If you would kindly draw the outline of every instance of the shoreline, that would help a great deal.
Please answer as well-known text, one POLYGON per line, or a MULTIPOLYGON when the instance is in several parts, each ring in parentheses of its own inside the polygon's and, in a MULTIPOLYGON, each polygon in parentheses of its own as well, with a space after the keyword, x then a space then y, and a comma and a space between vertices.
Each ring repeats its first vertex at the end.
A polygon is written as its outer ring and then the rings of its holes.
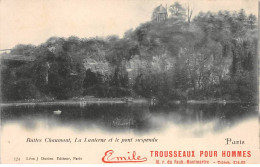
MULTIPOLYGON (((88 100, 70 100, 52 101, 48 101, 28 102, 2 102, 0 103, 0 107, 3 106, 26 106, 31 105, 29 106, 40 105, 84 105, 82 106, 89 104, 133 104, 143 104, 150 103, 150 100, 148 99, 134 99, 130 101, 124 100, 118 100, 120 99, 114 100, 106 100, 101 98, 96 100, 92 100, 94 99, 88 100)), ((173 100, 175 101, 170 101, 168 104, 213 104, 226 104, 245 103, 249 103, 247 102, 236 101, 228 100, 190 100, 183 102, 182 102, 178 100, 173 100)))

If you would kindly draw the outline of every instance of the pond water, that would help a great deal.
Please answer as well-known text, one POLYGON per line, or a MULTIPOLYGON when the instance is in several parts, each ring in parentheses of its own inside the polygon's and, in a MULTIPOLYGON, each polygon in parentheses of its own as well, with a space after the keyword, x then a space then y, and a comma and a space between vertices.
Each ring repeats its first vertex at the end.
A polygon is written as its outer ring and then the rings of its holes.
POLYGON ((150 133, 162 130, 168 126, 177 126, 187 130, 196 127, 198 128, 191 132, 195 135, 200 136, 209 131, 214 132, 212 133, 220 132, 239 123, 244 120, 254 117, 257 117, 258 110, 257 106, 250 104, 232 103, 234 104, 177 104, 165 107, 152 107, 145 104, 92 104, 83 106, 78 104, 58 105, 46 105, 2 106, 1 109, 1 127, 13 123, 30 130, 37 129, 39 123, 48 129, 59 127, 65 127, 80 131, 96 128, 107 131, 124 133, 122 132, 133 131, 136 133, 150 133))

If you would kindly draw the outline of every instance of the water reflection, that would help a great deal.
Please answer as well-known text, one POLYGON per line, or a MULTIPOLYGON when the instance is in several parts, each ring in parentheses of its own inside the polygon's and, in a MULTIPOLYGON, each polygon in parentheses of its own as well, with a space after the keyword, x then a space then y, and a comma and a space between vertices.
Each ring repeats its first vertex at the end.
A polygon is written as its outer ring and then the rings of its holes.
POLYGON ((205 130, 204 126, 208 126, 210 122, 212 126, 211 131, 220 131, 237 123, 244 119, 255 116, 257 116, 257 107, 249 104, 185 104, 187 105, 177 104, 165 107, 151 107, 145 104, 91 104, 87 105, 71 104, 66 105, 45 105, 15 106, 1 107, 1 120, 2 126, 9 123, 14 123, 19 124, 29 129, 36 129, 39 122, 42 122, 44 126, 49 129, 62 126, 72 127, 76 130, 83 130, 91 128, 98 128, 113 131, 124 131, 131 130, 137 132, 144 132, 155 131, 163 128, 168 125, 181 126, 184 128, 190 128, 199 124, 199 128, 193 132, 196 135, 202 135, 205 130))

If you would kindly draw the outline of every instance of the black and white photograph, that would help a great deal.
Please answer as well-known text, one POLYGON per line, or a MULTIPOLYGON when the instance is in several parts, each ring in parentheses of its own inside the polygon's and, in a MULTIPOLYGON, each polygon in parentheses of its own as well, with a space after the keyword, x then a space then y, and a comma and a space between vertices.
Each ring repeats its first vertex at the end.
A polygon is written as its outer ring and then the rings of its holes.
POLYGON ((1 0, 0 41, 0 68, 1 150, 1 163, 98 163, 165 163, 169 163, 200 164, 204 163, 216 164, 223 163, 232 164, 259 163, 258 78, 258 24, 258 0, 252 0, 121 0, 52 0, 1 0), (188 160, 179 154, 172 160, 169 150, 173 151, 176 144, 179 150, 195 150, 195 155, 188 160), (126 158, 121 155, 131 154, 132 158, 126 158), (212 155, 208 153, 204 150, 213 150, 212 155), (83 148, 87 149, 88 153, 82 153, 83 148), (140 153, 142 158, 134 159, 140 153), (46 147, 50 151, 42 151, 46 147), (203 141, 210 141, 206 145, 203 141))

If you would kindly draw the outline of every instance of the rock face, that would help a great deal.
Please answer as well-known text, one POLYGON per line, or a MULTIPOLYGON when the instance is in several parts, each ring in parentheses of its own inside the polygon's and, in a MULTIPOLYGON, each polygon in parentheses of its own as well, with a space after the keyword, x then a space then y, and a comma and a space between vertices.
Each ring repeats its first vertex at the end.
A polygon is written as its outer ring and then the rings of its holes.
POLYGON ((90 69, 92 72, 97 73, 97 72, 103 75, 110 73, 111 69, 110 71, 109 63, 105 61, 97 61, 93 59, 89 58, 85 59, 83 61, 84 66, 86 70, 90 69))

